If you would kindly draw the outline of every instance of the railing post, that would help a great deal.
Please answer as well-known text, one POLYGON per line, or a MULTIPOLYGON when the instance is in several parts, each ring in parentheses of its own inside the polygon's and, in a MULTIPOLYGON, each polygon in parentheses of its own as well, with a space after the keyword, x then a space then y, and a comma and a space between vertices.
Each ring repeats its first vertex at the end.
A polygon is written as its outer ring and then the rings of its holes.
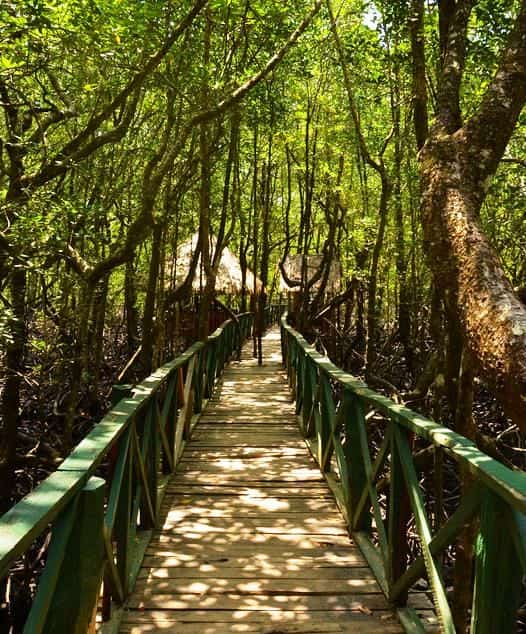
POLYGON ((111 406, 115 407, 122 399, 130 396, 132 392, 133 386, 128 384, 113 384, 111 392, 111 406))
POLYGON ((64 526, 57 525, 54 531, 46 566, 41 578, 31 614, 25 625, 24 634, 68 632, 72 634, 85 634, 92 621, 102 578, 104 559, 103 532, 105 481, 93 476, 80 493, 71 527, 64 532, 64 526))
POLYGON ((300 356, 301 364, 297 374, 298 380, 298 390, 296 394, 296 403, 301 409, 301 431, 305 438, 311 438, 314 433, 314 427, 312 423, 313 411, 313 404, 315 400, 316 392, 315 368, 310 363, 308 356, 300 356))
POLYGON ((318 441, 320 452, 320 467, 323 472, 329 472, 331 469, 331 460, 334 449, 334 445, 332 436, 335 419, 335 409, 330 382, 328 376, 320 370, 320 425, 318 441))
MULTIPOLYGON (((404 479, 402 467, 393 429, 397 422, 390 420, 389 426, 391 453, 388 510, 388 530, 389 558, 387 566, 387 575, 390 592, 396 581, 400 578, 407 568, 408 545, 407 538, 408 522, 410 515, 410 504, 404 479)), ((404 606, 407 602, 408 592, 406 591, 397 596, 396 603, 404 606)), ((406 430, 400 430, 400 434, 407 434, 406 430)))
POLYGON ((511 534, 511 515, 507 504, 487 488, 483 494, 480 515, 480 532, 475 547, 475 579, 472 614, 471 629, 472 634, 506 634, 515 632, 516 616, 521 597, 522 581, 522 572, 520 563, 511 534))
POLYGON ((205 346, 203 346, 196 355, 196 362, 193 374, 194 407, 194 414, 199 414, 202 410, 203 386, 203 365, 204 361, 203 357, 205 350, 205 346))
POLYGON ((349 506, 351 513, 352 529, 369 531, 371 526, 371 517, 369 513, 365 513, 358 517, 356 515, 357 506, 363 492, 367 485, 367 478, 363 450, 360 439, 361 435, 360 427, 365 428, 365 413, 363 404, 357 396, 349 389, 344 389, 343 395, 344 423, 346 442, 344 446, 344 450, 349 470, 349 506))

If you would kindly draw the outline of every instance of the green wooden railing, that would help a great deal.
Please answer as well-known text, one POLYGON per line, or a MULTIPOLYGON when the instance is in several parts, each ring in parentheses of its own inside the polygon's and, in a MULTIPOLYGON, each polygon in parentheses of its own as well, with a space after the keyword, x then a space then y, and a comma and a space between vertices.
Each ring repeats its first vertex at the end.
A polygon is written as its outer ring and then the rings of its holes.
POLYGON ((514 631, 526 562, 526 474, 511 470, 478 450, 474 443, 449 429, 371 390, 362 382, 341 370, 307 343, 304 338, 287 324, 286 315, 281 320, 283 358, 295 399, 300 428, 337 499, 355 539, 369 562, 382 589, 395 608, 406 631, 423 632, 423 624, 416 611, 408 606, 408 592, 416 582, 427 580, 427 593, 432 599, 441 632, 455 633, 450 603, 443 577, 441 562, 444 552, 450 547, 467 524, 474 526, 475 567, 470 631, 479 634, 503 634, 514 631), (412 448, 416 441, 429 443, 447 460, 451 460, 462 473, 469 474, 471 485, 462 492, 460 503, 447 520, 437 522, 426 500, 414 459, 412 448), (376 440, 372 443, 373 421, 376 440))
POLYGON ((265 307, 264 316, 264 327, 267 328, 274 324, 279 323, 281 317, 287 309, 287 304, 271 304, 265 307))
POLYGON ((227 361, 251 333, 252 313, 240 315, 238 324, 229 319, 204 342, 198 342, 172 361, 161 367, 122 398, 79 444, 58 469, 0 519, 0 579, 5 578, 16 561, 51 528, 47 558, 24 630, 27 634, 46 633, 85 633, 96 617, 97 607, 102 610, 102 622, 109 622, 105 629, 110 632, 118 618, 119 612, 134 583, 147 545, 158 520, 163 485, 176 467, 185 445, 206 401, 212 395, 216 381, 227 361), (104 579, 102 598, 99 592, 104 579))

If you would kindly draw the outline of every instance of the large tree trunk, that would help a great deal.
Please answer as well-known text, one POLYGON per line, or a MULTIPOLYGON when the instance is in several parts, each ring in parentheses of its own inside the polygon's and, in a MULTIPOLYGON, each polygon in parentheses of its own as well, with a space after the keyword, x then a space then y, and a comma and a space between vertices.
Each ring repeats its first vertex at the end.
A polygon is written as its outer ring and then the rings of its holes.
POLYGON ((472 2, 458 3, 453 8, 441 7, 441 36, 443 55, 438 103, 438 116, 429 138, 419 154, 423 197, 421 207, 425 244, 436 285, 442 292, 448 311, 457 317, 465 343, 473 357, 475 368, 501 403, 507 413, 522 430, 526 432, 526 420, 523 413, 526 402, 526 308, 517 298, 496 254, 483 231, 479 215, 491 178, 495 173, 526 101, 526 0, 523 0, 515 25, 494 78, 490 83, 478 109, 468 121, 462 124, 460 108, 460 87, 464 66, 468 25, 472 2))
POLYGON ((454 311, 480 374, 502 404, 508 415, 526 431, 526 423, 523 413, 526 402, 526 309, 516 297, 496 254, 489 244, 480 224, 479 212, 485 193, 485 184, 479 182, 464 134, 458 134, 430 140, 423 150, 421 169, 423 189, 422 215, 425 243, 436 285, 440 288, 448 306, 454 311))

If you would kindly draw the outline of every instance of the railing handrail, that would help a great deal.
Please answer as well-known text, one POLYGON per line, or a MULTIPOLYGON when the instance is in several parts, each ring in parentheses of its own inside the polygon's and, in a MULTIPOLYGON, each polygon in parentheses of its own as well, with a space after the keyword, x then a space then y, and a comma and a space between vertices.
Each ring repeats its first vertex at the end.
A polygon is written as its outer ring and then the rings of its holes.
POLYGON ((467 539, 474 553, 474 575, 466 558, 466 575, 458 589, 464 597, 473 590, 470 631, 474 634, 514 633, 516 616, 520 605, 522 581, 526 568, 526 474, 512 470, 480 451, 472 441, 370 389, 364 382, 343 371, 322 355, 288 324, 286 313, 281 320, 283 358, 294 395, 300 428, 346 519, 348 526, 389 601, 393 604, 406 631, 423 631, 422 619, 407 603, 410 591, 420 578, 426 577, 441 631, 451 634, 457 631, 456 618, 462 632, 468 607, 454 618, 447 586, 443 578, 441 558, 447 549, 467 539), (443 504, 436 499, 430 512, 414 457, 414 436, 430 442, 435 452, 435 463, 438 469, 435 486, 441 486, 443 453, 455 463, 461 483, 457 505, 445 515, 443 504), (381 429, 368 422, 368 408, 381 414, 386 426, 381 429), (383 432, 379 447, 372 444, 370 434, 383 432), (411 545, 416 533, 418 548, 411 545))
POLYGON ((365 382, 344 371, 334 364, 328 357, 321 354, 305 340, 303 336, 287 323, 287 312, 281 318, 282 327, 295 337, 301 348, 330 379, 350 389, 369 404, 387 416, 395 417, 398 422, 410 431, 444 449, 459 462, 467 466, 474 475, 478 477, 497 494, 503 498, 517 510, 526 514, 526 473, 513 470, 481 451, 474 442, 448 428, 418 413, 403 405, 398 404, 368 387, 365 382))
MULTIPOLYGON (((124 398, 107 413, 78 444, 59 466, 56 471, 51 474, 0 518, 0 579, 5 576, 14 562, 61 512, 95 472, 109 452, 128 427, 133 417, 140 413, 173 372, 182 367, 204 347, 218 338, 233 320, 229 319, 222 323, 205 341, 196 342, 171 361, 161 366, 145 379, 133 388, 132 395, 124 398)), ((252 313, 244 313, 237 316, 239 318, 252 313)))

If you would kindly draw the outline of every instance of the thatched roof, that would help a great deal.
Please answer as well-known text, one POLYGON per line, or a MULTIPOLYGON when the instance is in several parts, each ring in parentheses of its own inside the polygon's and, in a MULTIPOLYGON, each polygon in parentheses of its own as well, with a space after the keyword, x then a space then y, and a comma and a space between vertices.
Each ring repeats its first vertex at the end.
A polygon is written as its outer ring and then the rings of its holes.
MULTIPOLYGON (((242 274, 239 260, 228 247, 224 247, 219 266, 216 282, 216 292, 230 294, 240 293, 242 289, 242 274)), ((197 233, 178 247, 176 256, 175 265, 175 276, 177 285, 184 282, 197 246, 198 235, 197 233)), ((201 258, 199 258, 193 282, 193 289, 199 291, 205 283, 205 273, 201 269, 201 258)), ((254 277, 251 271, 247 269, 245 285, 247 292, 252 293, 254 289, 254 277)), ((216 238, 210 237, 210 251, 212 256, 216 248, 216 238)), ((261 280, 256 279, 257 291, 261 291, 262 285, 261 280)))
MULTIPOLYGON (((284 267, 287 277, 292 281, 300 283, 301 279, 302 264, 304 256, 300 254, 295 255, 288 255, 284 263, 284 267)), ((333 294, 339 293, 341 289, 341 282, 342 274, 341 263, 336 259, 331 262, 329 275, 325 292, 333 294)), ((321 263, 323 258, 323 255, 306 255, 307 265, 307 279, 312 279, 321 263)), ((289 287, 282 275, 280 275, 280 291, 298 292, 301 288, 297 286, 289 287)), ((320 286, 323 277, 312 286, 311 291, 316 292, 320 286)))

